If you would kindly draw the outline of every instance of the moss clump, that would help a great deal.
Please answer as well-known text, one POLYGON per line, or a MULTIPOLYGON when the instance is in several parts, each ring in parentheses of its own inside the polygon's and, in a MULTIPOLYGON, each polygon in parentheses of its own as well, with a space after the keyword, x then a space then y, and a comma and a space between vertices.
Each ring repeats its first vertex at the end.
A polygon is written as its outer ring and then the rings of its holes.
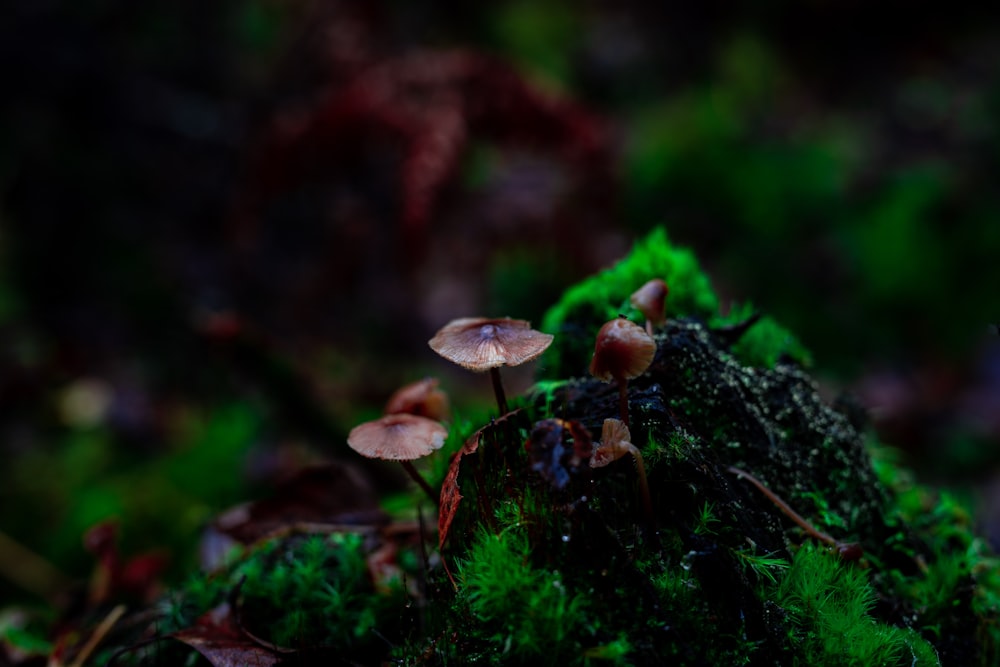
MULTIPOLYGON (((649 279, 662 278, 670 289, 667 301, 668 318, 696 317, 722 329, 737 326, 755 313, 749 304, 733 305, 724 316, 720 314, 719 300, 691 250, 673 245, 661 226, 636 243, 628 256, 613 266, 581 282, 567 290, 560 301, 549 309, 543 319, 541 329, 556 336, 554 343, 544 357, 540 379, 549 380, 585 375, 596 333, 602 324, 622 314, 640 324, 643 316, 629 303, 629 296, 649 279)), ((791 356, 801 361, 809 361, 808 352, 790 332, 772 319, 764 316, 740 338, 731 351, 749 366, 772 367, 781 356, 791 356)))
POLYGON ((398 630, 406 615, 404 608, 406 597, 402 575, 375 583, 366 560, 370 549, 361 533, 337 533, 330 535, 299 535, 263 542, 211 577, 196 576, 164 601, 165 616, 158 625, 158 633, 165 635, 196 625, 202 615, 226 603, 239 626, 264 642, 292 650, 322 646, 324 653, 346 654, 373 659, 384 651, 380 637, 398 637, 398 630))
POLYGON ((464 599, 472 616, 481 626, 479 631, 488 637, 488 663, 501 664, 509 660, 525 661, 542 656, 547 664, 563 664, 582 651, 584 640, 594 638, 588 618, 588 601, 583 591, 568 590, 558 570, 547 570, 533 566, 525 528, 514 525, 497 534, 483 531, 478 534, 468 554, 461 562, 457 580, 465 592, 464 599), (498 654, 495 647, 504 647, 498 654))
POLYGON ((796 662, 803 665, 837 664, 847 666, 887 665, 906 664, 918 667, 939 665, 938 658, 932 646, 912 629, 896 627, 876 620, 870 614, 876 603, 878 594, 868 581, 867 573, 862 569, 846 564, 834 554, 806 543, 795 553, 790 567, 778 584, 774 593, 776 601, 789 615, 789 626, 802 653, 796 662))
MULTIPOLYGON (((759 368, 772 368, 782 360, 788 358, 808 367, 812 360, 811 354, 789 330, 769 316, 760 316, 732 345, 731 352, 743 365, 759 368)), ((758 315, 751 303, 733 304, 725 317, 712 319, 719 327, 736 327, 758 315)))
MULTIPOLYGON (((732 311, 728 320, 715 314, 716 301, 688 252, 673 249, 660 231, 640 243, 632 257, 570 291, 545 321, 557 335, 551 375, 511 413, 485 424, 458 418, 448 446, 455 455, 430 477, 447 480, 440 550, 406 571, 414 585, 377 585, 360 536, 298 537, 263 546, 216 577, 191 588, 174 607, 186 623, 233 594, 257 634, 298 647, 331 646, 342 659, 366 665, 390 659, 405 665, 489 664, 770 665, 995 665, 1000 647, 1000 580, 993 556, 974 535, 964 510, 947 496, 930 494, 884 457, 873 461, 858 411, 827 404, 793 352, 798 343, 766 318, 747 320, 748 309, 732 311), (593 438, 619 409, 616 387, 574 374, 592 350, 592 333, 625 306, 629 292, 652 276, 674 277, 674 299, 686 306, 655 334, 657 353, 647 372, 629 383, 632 443, 641 449, 651 492, 652 518, 642 508, 635 469, 628 457, 596 470, 588 466, 593 438), (858 542, 864 558, 851 561, 811 540, 829 536, 832 543, 858 542), (789 518, 788 507, 811 523, 811 529, 789 518)), ((298 663, 316 664, 302 651, 298 663)))
POLYGON ((629 256, 608 269, 584 280, 566 291, 561 300, 545 314, 540 329, 556 336, 554 343, 546 353, 543 367, 544 379, 566 378, 585 373, 596 333, 603 323, 623 313, 640 324, 642 315, 629 304, 629 295, 652 278, 663 278, 669 287, 668 315, 689 314, 709 317, 719 310, 718 300, 692 252, 688 249, 675 247, 669 242, 664 228, 657 228, 635 245, 629 256))
POLYGON ((604 646, 622 637, 628 664, 673 664, 888 665, 987 664, 997 652, 998 583, 986 567, 994 561, 952 504, 932 512, 933 504, 889 479, 885 465, 874 466, 857 412, 825 403, 803 366, 804 353, 792 335, 765 317, 737 326, 751 315, 749 307, 733 309, 726 318, 714 313, 715 300, 689 255, 671 248, 663 233, 653 233, 623 262, 574 288, 545 318, 544 327, 557 334, 554 359, 523 412, 483 442, 478 456, 462 459, 463 504, 444 557, 463 564, 462 576, 444 608, 470 655, 489 655, 491 649, 519 664, 558 652, 562 664, 585 664, 592 659, 588 641, 604 646), (565 443, 563 459, 544 458, 559 474, 533 468, 524 445, 533 423, 554 417, 575 421, 595 435, 604 419, 618 413, 614 387, 577 376, 591 353, 593 335, 604 321, 627 309, 628 294, 651 276, 681 276, 678 301, 687 304, 689 315, 676 313, 656 337, 657 355, 648 371, 631 383, 632 439, 645 457, 655 513, 655 529, 642 519, 633 469, 627 460, 593 471, 569 458, 576 444, 565 443), (863 545, 863 561, 848 561, 816 543, 762 492, 728 471, 732 466, 748 470, 823 533, 863 545), (563 617, 562 641, 537 654, 531 640, 515 658, 511 648, 526 621, 550 606, 563 617), (559 604, 512 590, 511 581, 530 585, 511 561, 529 564, 536 587, 558 575, 559 604), (491 557, 507 564, 499 570, 479 563, 486 544, 504 551, 491 557), (487 600, 495 614, 469 613, 487 600), (582 626, 570 609, 586 609, 582 626), (519 511, 496 513, 497 503, 519 511))
POLYGON ((968 661, 978 654, 978 660, 968 664, 1000 664, 1000 624, 997 617, 1000 612, 1000 560, 974 531, 969 511, 953 494, 917 484, 909 471, 899 466, 895 452, 881 445, 873 445, 874 459, 880 478, 897 499, 890 518, 897 529, 890 541, 891 553, 917 563, 917 567, 888 567, 876 574, 883 587, 915 611, 916 627, 952 653, 968 661), (968 628, 969 619, 955 613, 956 608, 967 608, 975 613, 974 629, 968 628))

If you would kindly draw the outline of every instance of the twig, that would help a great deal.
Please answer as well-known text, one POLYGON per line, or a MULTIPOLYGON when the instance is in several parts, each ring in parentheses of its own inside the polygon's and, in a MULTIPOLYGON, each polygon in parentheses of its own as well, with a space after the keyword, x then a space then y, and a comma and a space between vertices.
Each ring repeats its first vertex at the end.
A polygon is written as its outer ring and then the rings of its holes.
POLYGON ((749 481, 784 513, 788 517, 805 531, 808 535, 837 549, 841 556, 847 560, 858 560, 862 554, 860 545, 856 543, 844 543, 817 529, 805 519, 797 513, 782 499, 751 474, 734 466, 728 466, 727 471, 749 481))
POLYGON ((125 612, 127 607, 123 604, 119 604, 113 608, 95 629, 86 643, 79 652, 73 662, 68 665, 68 667, 82 667, 91 654, 105 637, 111 630, 125 612))

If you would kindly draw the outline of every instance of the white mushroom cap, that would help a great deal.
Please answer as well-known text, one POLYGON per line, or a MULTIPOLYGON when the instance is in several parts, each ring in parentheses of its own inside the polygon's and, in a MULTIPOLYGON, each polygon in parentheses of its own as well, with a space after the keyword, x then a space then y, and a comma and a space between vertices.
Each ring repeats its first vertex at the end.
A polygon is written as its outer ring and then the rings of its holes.
POLYGON ((446 359, 474 371, 483 371, 502 366, 516 366, 537 358, 552 342, 554 336, 533 330, 528 321, 505 318, 460 318, 450 322, 438 331, 429 342, 431 348, 446 359))
POLYGON ((440 423, 428 418, 407 414, 390 414, 375 420, 363 423, 353 428, 346 439, 350 447, 363 456, 379 459, 409 461, 423 457, 442 447, 447 435, 447 430, 440 423))
POLYGON ((617 460, 626 454, 634 453, 636 449, 632 443, 629 429, 620 419, 608 418, 603 422, 601 441, 594 450, 589 464, 593 468, 604 467, 617 460))

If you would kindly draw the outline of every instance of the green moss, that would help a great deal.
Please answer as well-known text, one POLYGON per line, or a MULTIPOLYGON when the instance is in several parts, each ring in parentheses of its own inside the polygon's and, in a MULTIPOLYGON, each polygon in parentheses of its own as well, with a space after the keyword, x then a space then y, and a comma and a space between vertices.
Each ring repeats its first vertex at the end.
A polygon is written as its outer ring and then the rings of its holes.
MULTIPOLYGON (((744 364, 752 367, 771 368, 785 355, 807 366, 812 364, 811 354, 791 332, 771 317, 764 315, 744 333, 732 348, 732 353, 744 364)), ((720 325, 735 325, 754 315, 757 310, 748 302, 743 304, 733 305, 726 316, 717 320, 720 325)))
POLYGON ((463 593, 462 599, 475 619, 482 624, 480 631, 489 641, 501 662, 512 658, 520 661, 532 659, 538 664, 566 664, 578 661, 583 652, 583 640, 593 634, 588 619, 588 603, 585 596, 569 589, 558 571, 535 568, 531 563, 530 550, 525 530, 511 528, 497 535, 481 532, 459 568, 458 577, 463 593))
POLYGON ((169 598, 165 606, 166 620, 160 627, 161 634, 192 626, 198 617, 238 593, 240 623, 258 636, 279 646, 296 647, 321 645, 362 654, 377 641, 376 630, 384 636, 391 634, 404 603, 403 581, 396 579, 381 582, 377 590, 365 560, 367 552, 360 534, 339 533, 330 535, 310 535, 266 542, 254 548, 228 567, 212 576, 193 576, 185 586, 169 598))
POLYGON ((546 313, 541 324, 542 330, 556 335, 556 339, 544 358, 543 372, 545 379, 556 379, 584 375, 597 331, 607 321, 623 313, 638 323, 643 317, 629 304, 629 295, 652 278, 663 278, 671 290, 667 300, 668 316, 694 315, 707 318, 718 311, 718 300, 692 252, 671 244, 663 228, 656 228, 644 239, 636 243, 629 256, 608 269, 588 278, 567 290, 560 301, 546 313))
POLYGON ((900 452, 873 442, 872 449, 880 477, 893 492, 897 501, 893 509, 898 532, 888 544, 889 550, 885 557, 913 565, 886 569, 882 577, 886 589, 913 608, 914 627, 943 641, 958 632, 962 609, 968 604, 977 617, 976 644, 982 649, 979 664, 996 664, 1000 659, 1000 578, 998 571, 1000 560, 974 532, 970 511, 953 493, 918 484, 912 473, 900 464, 900 452))
MULTIPOLYGON (((430 550, 429 568, 403 545, 396 563, 420 583, 404 591, 399 581, 373 587, 360 536, 298 537, 262 546, 212 578, 197 580, 175 606, 175 626, 182 627, 238 590, 243 617, 256 633, 280 644, 336 646, 349 659, 364 664, 384 661, 388 652, 398 664, 633 664, 930 665, 996 663, 1000 637, 1000 582, 995 557, 973 533, 967 510, 955 497, 921 488, 882 448, 874 460, 853 420, 827 403, 801 365, 779 362, 785 354, 807 355, 792 335, 765 316, 744 332, 739 325, 753 313, 750 306, 733 307, 725 317, 689 252, 673 249, 661 230, 639 243, 630 258, 572 289, 545 319, 544 326, 557 334, 548 370, 563 369, 539 382, 528 396, 512 400, 521 409, 493 422, 489 411, 456 413, 445 448, 421 464, 428 478, 440 484, 453 454, 474 435, 479 447, 458 459, 447 538, 439 555, 430 550), (626 301, 633 289, 654 275, 672 280, 673 316, 657 335, 657 362, 629 384, 633 442, 643 450, 651 493, 652 519, 642 510, 630 459, 590 469, 577 427, 598 435, 605 417, 619 414, 616 388, 576 374, 586 366, 597 327, 620 312, 639 320, 626 301), (732 466, 748 471, 821 530, 842 541, 859 540, 865 560, 849 564, 809 537, 765 493, 732 473, 732 466), (552 417, 576 422, 572 430, 536 424, 552 417)), ((412 497, 400 495, 397 508, 412 518, 412 497)))
POLYGON ((652 432, 646 445, 643 449, 643 455, 646 462, 651 466, 668 465, 670 460, 682 459, 691 448, 699 446, 699 439, 694 435, 682 429, 676 429, 668 434, 662 443, 654 439, 652 432))
POLYGON ((866 572, 855 565, 846 563, 828 550, 807 543, 796 552, 790 568, 777 587, 776 601, 789 613, 795 639, 802 647, 800 665, 939 665, 935 650, 915 632, 876 621, 870 614, 877 600, 877 593, 869 583, 866 572))
MULTIPOLYGON (((719 300, 691 250, 673 245, 661 226, 636 243, 628 256, 608 269, 586 279, 567 290, 560 301, 546 312, 541 324, 541 330, 557 335, 553 345, 546 353, 538 371, 542 379, 555 380, 586 375, 596 333, 607 320, 623 315, 638 323, 643 322, 642 315, 628 303, 630 295, 651 278, 661 278, 668 284, 667 313, 670 318, 695 317, 717 326, 736 325, 754 314, 750 304, 732 306, 725 317, 719 315, 719 300)), ((784 354, 808 363, 809 353, 790 332, 766 315, 748 329, 731 350, 744 364, 769 368, 784 354)))
POLYGON ((272 552, 267 568, 244 569, 246 577, 242 590, 245 600, 243 612, 246 623, 267 631, 274 643, 284 646, 312 646, 320 643, 348 647, 371 638, 371 629, 375 627, 376 611, 374 607, 383 601, 373 594, 361 544, 362 536, 351 534, 336 534, 329 537, 310 536, 280 552, 272 552))
POLYGON ((789 563, 783 558, 771 553, 762 554, 748 548, 742 548, 733 552, 745 568, 752 572, 757 581, 767 581, 775 585, 781 573, 789 567, 789 563))
POLYGON ((698 535, 710 535, 715 533, 716 524, 720 524, 720 520, 716 515, 714 511, 714 505, 709 501, 705 501, 699 514, 697 516, 693 528, 694 533, 698 535))

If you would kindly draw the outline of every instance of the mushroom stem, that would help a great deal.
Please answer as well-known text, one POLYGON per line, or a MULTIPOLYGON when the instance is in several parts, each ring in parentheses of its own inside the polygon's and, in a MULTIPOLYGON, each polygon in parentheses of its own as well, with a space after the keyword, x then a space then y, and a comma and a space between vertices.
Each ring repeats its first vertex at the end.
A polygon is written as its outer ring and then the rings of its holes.
POLYGON ((619 394, 619 399, 620 415, 622 423, 628 428, 630 428, 629 415, 629 410, 627 390, 628 380, 624 378, 618 378, 619 394))
POLYGON ((631 443, 623 442, 617 446, 624 446, 632 457, 637 471, 639 482, 641 496, 645 513, 650 526, 655 526, 653 508, 645 470, 643 458, 639 449, 631 443))
POLYGON ((489 370, 495 395, 497 402, 499 412, 501 417, 508 413, 508 406, 502 381, 498 367, 492 367, 489 370))
POLYGON ((415 467, 410 461, 402 460, 400 462, 404 469, 411 478, 427 495, 438 507, 440 504, 440 496, 436 494, 432 488, 420 474, 415 467))

